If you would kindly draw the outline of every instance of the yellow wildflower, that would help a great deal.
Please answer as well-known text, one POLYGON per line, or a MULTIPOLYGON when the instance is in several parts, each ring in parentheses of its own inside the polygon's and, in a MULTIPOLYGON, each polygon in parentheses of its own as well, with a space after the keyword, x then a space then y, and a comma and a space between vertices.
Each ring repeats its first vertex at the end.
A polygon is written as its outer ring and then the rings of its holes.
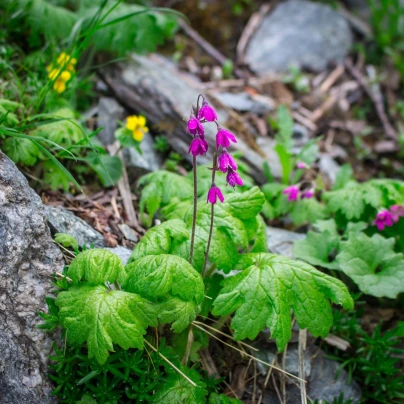
POLYGON ((64 81, 59 79, 57 79, 54 83, 53 87, 56 92, 60 94, 66 90, 66 85, 64 81))
POLYGON ((133 115, 135 116, 128 116, 126 124, 126 128, 132 131, 132 135, 135 140, 139 142, 143 141, 144 134, 148 132, 149 130, 147 126, 146 125, 146 118, 143 116, 137 116, 133 115))
POLYGON ((136 129, 138 125, 138 117, 136 116, 129 116, 127 119, 126 128, 132 131, 136 130, 136 129))
POLYGON ((144 136, 144 132, 140 129, 135 129, 137 130, 133 131, 133 136, 134 140, 139 141, 137 142, 141 142, 142 141, 144 136))
POLYGON ((69 71, 74 72, 76 63, 77 63, 77 59, 73 57, 72 57, 64 52, 62 52, 57 59, 57 63, 60 67, 64 67, 65 65, 65 69, 69 71), (67 66, 66 64, 67 62, 67 66))

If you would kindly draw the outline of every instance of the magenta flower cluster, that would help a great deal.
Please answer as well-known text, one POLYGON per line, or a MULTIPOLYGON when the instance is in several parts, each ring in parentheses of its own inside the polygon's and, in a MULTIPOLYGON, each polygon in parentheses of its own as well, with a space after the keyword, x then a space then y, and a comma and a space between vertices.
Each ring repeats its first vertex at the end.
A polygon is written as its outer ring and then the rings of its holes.
POLYGON ((313 197, 314 195, 314 190, 312 189, 300 190, 299 185, 293 185, 286 188, 286 189, 282 191, 282 194, 288 195, 288 201, 295 201, 300 198, 303 199, 308 199, 313 197))
POLYGON ((376 225, 379 231, 383 231, 386 226, 389 227, 394 225, 398 221, 400 217, 404 217, 404 205, 394 205, 389 209, 384 209, 379 211, 374 221, 374 225, 376 225))
MULTIPOLYGON (((199 155, 205 155, 208 149, 208 144, 205 139, 203 123, 210 122, 215 122, 217 126, 216 143, 217 166, 213 169, 227 174, 226 179, 228 185, 235 187, 235 185, 243 186, 243 181, 236 171, 237 169, 237 164, 233 157, 228 153, 227 148, 232 143, 237 143, 237 139, 232 133, 227 130, 222 128, 218 125, 216 112, 213 107, 209 105, 204 97, 200 109, 192 113, 187 124, 187 130, 193 137, 188 153, 191 153, 195 157, 199 155)), ((207 201, 213 204, 219 199, 222 203, 224 199, 222 192, 213 182, 211 187, 208 192, 207 201)))

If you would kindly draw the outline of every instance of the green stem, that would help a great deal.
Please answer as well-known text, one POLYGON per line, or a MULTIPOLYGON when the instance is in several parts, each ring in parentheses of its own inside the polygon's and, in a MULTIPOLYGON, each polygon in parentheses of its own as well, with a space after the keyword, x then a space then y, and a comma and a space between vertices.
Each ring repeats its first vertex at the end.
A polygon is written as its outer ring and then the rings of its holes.
POLYGON ((190 256, 189 261, 192 266, 192 264, 194 251, 195 231, 196 224, 197 208, 197 179, 196 160, 196 156, 194 156, 193 159, 193 176, 194 188, 193 199, 194 197, 193 213, 192 230, 191 237, 190 256))

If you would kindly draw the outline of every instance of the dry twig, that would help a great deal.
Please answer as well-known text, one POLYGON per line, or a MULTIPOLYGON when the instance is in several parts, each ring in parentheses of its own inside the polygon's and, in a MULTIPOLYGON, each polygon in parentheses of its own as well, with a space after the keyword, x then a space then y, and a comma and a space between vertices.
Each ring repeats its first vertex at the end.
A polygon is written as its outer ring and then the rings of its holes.
POLYGON ((359 69, 355 67, 350 59, 345 60, 345 66, 349 72, 357 81, 363 89, 367 94, 374 104, 377 113, 382 124, 387 137, 392 139, 397 140, 397 134, 390 122, 385 111, 383 98, 382 94, 378 85, 374 85, 371 87, 359 69))

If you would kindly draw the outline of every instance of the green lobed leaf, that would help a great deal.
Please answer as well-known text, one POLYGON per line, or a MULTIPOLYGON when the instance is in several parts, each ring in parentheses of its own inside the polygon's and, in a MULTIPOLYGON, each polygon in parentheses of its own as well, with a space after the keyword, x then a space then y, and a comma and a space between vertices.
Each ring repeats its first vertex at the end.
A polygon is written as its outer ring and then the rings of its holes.
POLYGON ((101 284, 105 282, 110 282, 112 283, 117 280, 122 283, 125 279, 125 270, 121 260, 118 256, 107 250, 103 249, 90 249, 79 254, 71 263, 67 274, 75 284, 79 283, 81 280, 86 281, 90 284, 101 284))
POLYGON ((78 250, 78 243, 76 239, 72 236, 68 234, 64 233, 56 233, 54 236, 54 240, 65 247, 71 247, 75 250, 78 250))
POLYGON ((173 322, 172 329, 176 332, 182 331, 199 314, 204 294, 204 285, 201 275, 193 268, 189 262, 178 256, 165 254, 145 256, 134 261, 126 266, 126 270, 128 274, 127 280, 123 286, 124 290, 141 295, 143 297, 160 303, 159 319, 163 322, 173 322))
POLYGON ((333 319, 329 300, 348 309, 353 309, 353 301, 346 287, 342 282, 323 273, 305 263, 292 260, 282 256, 266 253, 254 253, 244 255, 240 261, 238 267, 243 270, 236 275, 225 279, 221 292, 214 302, 213 315, 228 315, 235 312, 231 325, 235 332, 234 336, 237 341, 245 338, 254 339, 262 329, 269 326, 272 336, 276 341, 279 350, 283 350, 291 336, 291 308, 301 329, 306 328, 315 336, 325 337, 328 333, 333 319))
POLYGON ((196 370, 187 368, 181 365, 180 370, 186 374, 197 386, 195 387, 186 380, 183 376, 178 373, 173 371, 168 377, 167 380, 156 393, 152 402, 154 404, 180 404, 206 404, 206 397, 208 393, 205 383, 201 381, 201 378, 199 374, 196 370))
POLYGON ((138 181, 138 186, 144 186, 140 200, 140 214, 144 216, 145 208, 147 208, 149 215, 149 224, 151 222, 153 215, 157 210, 169 204, 175 197, 177 201, 181 201, 192 198, 193 194, 193 190, 192 181, 188 178, 165 170, 162 170, 145 175, 138 181), (148 210, 150 205, 151 212, 148 210))
POLYGON ((290 217, 295 225, 298 226, 309 223, 313 223, 326 217, 326 209, 324 205, 319 202, 314 198, 304 199, 288 203, 291 203, 290 217))
POLYGON ((2 147, 4 151, 11 160, 16 163, 21 163, 27 166, 33 166, 37 161, 41 154, 39 149, 37 145, 32 141, 26 138, 8 137, 3 143, 2 147))
POLYGON ((241 401, 237 399, 231 398, 223 394, 212 393, 209 397, 209 404, 242 404, 242 401, 241 401))
POLYGON ((293 255, 296 259, 300 259, 307 262, 312 265, 320 266, 324 268, 333 269, 338 269, 339 265, 335 261, 335 255, 339 246, 339 236, 331 233, 327 230, 320 233, 309 231, 307 234, 305 239, 295 241, 293 247, 293 255))
POLYGON ((67 338, 71 344, 81 344, 87 340, 89 358, 95 357, 100 364, 105 363, 111 350, 113 352, 113 344, 117 344, 124 349, 133 348, 143 349, 144 341, 143 337, 148 326, 157 326, 157 310, 152 304, 138 295, 118 290, 109 290, 103 285, 94 286, 86 285, 72 286, 68 291, 60 292, 56 300, 56 304, 60 309, 59 316, 61 325, 67 329, 67 338))
POLYGON ((96 173, 100 179, 103 186, 105 187, 109 187, 114 185, 118 182, 122 175, 123 166, 122 165, 122 160, 117 156, 112 156, 104 154, 99 154, 93 153, 89 155, 88 160, 90 166, 96 173))
MULTIPOLYGON (((264 196, 257 186, 245 192, 227 195, 224 203, 215 204, 214 222, 209 257, 210 263, 215 264, 217 268, 227 273, 234 268, 239 258, 239 250, 247 249, 250 241, 254 242, 259 236, 261 245, 258 247, 262 248, 262 238, 263 240, 262 227, 260 234, 255 233, 250 240, 252 222, 257 220, 256 217, 261 210, 265 200, 264 196)), ((196 220, 195 243, 193 261, 193 265, 198 271, 202 270, 207 242, 209 235, 211 219, 211 205, 204 202, 199 202, 196 220)), ((190 249, 190 240, 188 239, 177 245, 173 252, 188 260, 190 249)), ((192 216, 188 214, 185 219, 189 228, 192 226, 192 216)))
POLYGON ((50 114, 43 115, 49 120, 55 120, 54 122, 48 123, 42 123, 30 133, 37 137, 42 137, 51 141, 61 146, 68 148, 79 142, 86 137, 83 129, 79 123, 75 119, 75 115, 74 111, 68 108, 62 108, 50 114))
POLYGON ((180 243, 188 237, 189 237, 189 231, 183 221, 175 219, 176 220, 169 220, 147 231, 147 232, 138 243, 132 253, 128 261, 130 263, 142 257, 149 255, 171 254, 176 242, 180 243))
POLYGON ((324 199, 327 203, 327 208, 334 213, 339 212, 345 216, 348 220, 360 219, 365 212, 366 207, 373 208, 372 216, 375 216, 376 210, 382 207, 388 207, 394 204, 400 204, 404 202, 404 182, 386 179, 380 180, 373 180, 360 184, 353 181, 348 182, 344 188, 329 192, 324 194, 324 199))
POLYGON ((358 286, 361 291, 369 295, 380 297, 396 298, 399 293, 404 292, 404 258, 403 254, 396 254, 393 249, 395 241, 393 238, 386 239, 378 234, 369 237, 363 233, 350 233, 348 240, 341 243, 340 252, 337 257, 337 261, 341 270, 353 280, 358 286))

